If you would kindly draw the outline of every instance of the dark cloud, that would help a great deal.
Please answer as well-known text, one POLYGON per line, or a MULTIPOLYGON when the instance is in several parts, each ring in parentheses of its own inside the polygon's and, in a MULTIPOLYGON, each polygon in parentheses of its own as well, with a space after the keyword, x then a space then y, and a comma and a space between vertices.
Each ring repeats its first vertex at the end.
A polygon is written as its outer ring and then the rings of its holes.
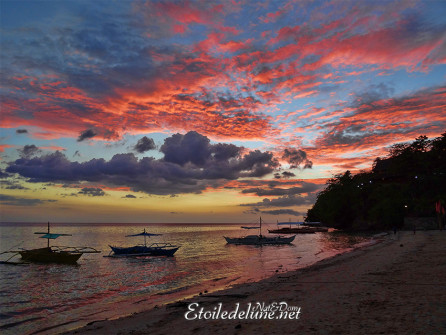
POLYGON ((275 173, 274 177, 277 179, 286 178, 284 179, 288 178, 291 178, 297 176, 293 173, 288 171, 285 171, 281 173, 275 173))
POLYGON ((147 151, 156 149, 156 146, 153 139, 145 136, 141 138, 134 147, 134 151, 135 150, 139 153, 143 153, 147 151))
POLYGON ((293 195, 287 195, 272 199, 265 198, 261 202, 249 204, 241 204, 240 206, 264 207, 286 207, 312 204, 315 199, 315 195, 311 194, 305 197, 293 195))
POLYGON ((289 188, 268 188, 270 189, 264 187, 252 188, 242 190, 242 193, 248 194, 250 193, 254 193, 259 196, 271 196, 292 195, 296 195, 304 193, 309 193, 314 192, 320 189, 321 185, 316 184, 312 183, 302 182, 302 186, 293 187, 289 188))
POLYGON ((207 137, 193 131, 191 131, 184 135, 180 134, 176 134, 166 139, 160 150, 164 155, 164 161, 174 163, 182 166, 189 162, 202 167, 211 156, 210 141, 207 137))
POLYGON ((34 206, 39 205, 50 202, 54 202, 58 200, 44 200, 38 199, 20 198, 12 196, 1 194, 0 195, 0 201, 3 205, 18 206, 34 206))
POLYGON ((261 214, 261 211, 257 208, 253 208, 248 210, 243 211, 244 214, 256 215, 261 214))
POLYGON ((220 143, 212 145, 207 137, 193 131, 184 135, 176 134, 166 139, 160 150, 164 155, 164 161, 184 167, 188 163, 204 170, 200 178, 207 179, 236 179, 242 176, 256 177, 263 176, 274 171, 279 166, 278 162, 274 159, 272 153, 266 152, 261 152, 257 150, 250 152, 242 157, 241 154, 243 148, 230 144, 220 143))
POLYGON ((17 129, 16 132, 18 134, 25 134, 29 132, 25 129, 17 129))
POLYGON ((84 131, 82 131, 77 140, 79 142, 83 141, 83 140, 92 138, 96 136, 97 134, 97 132, 93 129, 88 129, 84 131))
POLYGON ((91 187, 92 188, 84 187, 86 188, 82 188, 82 190, 78 192, 78 194, 92 196, 105 196, 106 194, 101 188, 97 188, 91 187))
POLYGON ((19 153, 20 153, 21 157, 28 158, 36 154, 40 153, 40 151, 38 147, 33 144, 31 145, 25 145, 22 149, 18 149, 19 153))
POLYGON ((127 195, 122 198, 135 198, 137 197, 131 194, 127 194, 127 195))
POLYGON ((301 166, 302 164, 304 169, 307 168, 312 168, 312 164, 314 164, 309 160, 308 160, 306 152, 302 150, 298 149, 290 148, 292 149, 285 149, 283 153, 282 158, 288 162, 291 166, 291 168, 296 168, 301 166))
POLYGON ((263 152, 256 150, 248 153, 241 162, 241 166, 242 170, 247 171, 252 171, 247 175, 250 177, 261 177, 265 175, 274 171, 274 169, 279 167, 279 163, 273 157, 272 153, 267 152, 263 152))
MULTIPOLYGON (((230 185, 225 186, 225 188, 232 189, 249 189, 247 188, 256 189, 269 189, 280 188, 284 189, 287 188, 300 187, 305 189, 312 186, 309 185, 315 185, 315 187, 322 188, 324 186, 317 183, 314 183, 301 180, 272 180, 250 179, 240 179, 234 186, 230 185)), ((311 192, 310 190, 307 191, 311 192)))
POLYGON ((19 184, 14 184, 10 185, 4 188, 7 189, 22 190, 26 190, 30 189, 19 184))
POLYGON ((340 124, 335 126, 325 134, 323 140, 319 141, 319 143, 322 143, 328 146, 335 145, 349 145, 359 143, 371 135, 367 130, 365 129, 373 123, 370 121, 365 121, 360 124, 353 124, 349 125, 345 124, 340 124))
POLYGON ((33 182, 45 182, 78 183, 83 181, 115 186, 128 186, 134 191, 140 191, 151 194, 159 194, 198 193, 209 187, 218 187, 226 180, 233 180, 245 177, 260 177, 274 171, 279 165, 271 153, 257 150, 241 155, 242 148, 229 144, 211 144, 208 138, 195 132, 190 132, 184 135, 176 134, 166 139, 161 149, 166 157, 157 160, 150 157, 139 159, 132 153, 124 154, 117 154, 109 161, 102 159, 94 159, 82 163, 69 161, 63 153, 57 152, 39 157, 27 158, 23 157, 9 164, 6 172, 17 173, 33 182))
POLYGON ((7 180, 0 180, 0 184, 1 188, 8 189, 21 190, 25 190, 29 189, 29 188, 22 186, 22 185, 15 181, 7 180))
POLYGON ((10 176, 11 175, 5 172, 1 169, 0 170, 0 179, 6 178, 10 176))
POLYGON ((387 99, 393 96, 395 89, 383 83, 376 85, 370 85, 364 90, 358 93, 355 93, 352 98, 352 102, 350 103, 350 107, 357 108, 364 105, 371 104, 375 102, 383 99, 387 99))

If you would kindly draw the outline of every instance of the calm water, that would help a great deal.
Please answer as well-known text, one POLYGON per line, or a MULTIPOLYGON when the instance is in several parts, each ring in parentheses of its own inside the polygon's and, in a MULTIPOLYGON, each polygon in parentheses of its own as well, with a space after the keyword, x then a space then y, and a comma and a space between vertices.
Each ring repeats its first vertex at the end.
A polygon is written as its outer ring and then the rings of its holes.
MULTIPOLYGON (((339 234, 323 233, 297 235, 292 245, 274 246, 246 246, 228 245, 222 236, 238 236, 243 235, 238 225, 215 226, 211 225, 112 225, 102 224, 82 225, 54 224, 51 231, 73 234, 69 237, 60 237, 51 245, 90 246, 102 251, 102 254, 85 254, 78 260, 79 265, 33 264, 18 266, 0 265, 0 330, 2 334, 54 334, 84 325, 92 321, 119 317, 202 292, 206 290, 210 292, 239 283, 256 281, 274 274, 308 266, 319 260, 350 249, 353 244, 362 241, 339 234), (102 257, 110 252, 109 244, 128 246, 144 242, 142 237, 125 238, 125 235, 141 232, 144 227, 151 232, 164 234, 158 237, 150 238, 148 242, 168 242, 182 246, 172 258, 158 257, 131 259, 102 257)), ((46 246, 46 240, 38 238, 33 232, 46 230, 45 225, 4 225, 0 226, 0 251, 18 247, 31 248, 46 246)))

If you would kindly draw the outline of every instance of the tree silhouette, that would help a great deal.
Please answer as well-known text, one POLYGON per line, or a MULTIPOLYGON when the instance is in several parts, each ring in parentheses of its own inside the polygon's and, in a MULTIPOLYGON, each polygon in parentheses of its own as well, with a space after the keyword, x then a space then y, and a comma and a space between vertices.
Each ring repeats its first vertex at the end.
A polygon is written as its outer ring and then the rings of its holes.
POLYGON ((363 172, 353 175, 349 171, 335 176, 327 181, 327 187, 319 193, 315 204, 307 213, 306 221, 320 221, 331 227, 348 230, 365 229, 389 229, 395 226, 402 227, 405 216, 435 216, 435 205, 437 201, 445 202, 446 196, 446 131, 440 137, 430 140, 424 135, 418 137, 411 143, 400 143, 390 146, 389 155, 385 158, 376 157, 371 172, 363 172))

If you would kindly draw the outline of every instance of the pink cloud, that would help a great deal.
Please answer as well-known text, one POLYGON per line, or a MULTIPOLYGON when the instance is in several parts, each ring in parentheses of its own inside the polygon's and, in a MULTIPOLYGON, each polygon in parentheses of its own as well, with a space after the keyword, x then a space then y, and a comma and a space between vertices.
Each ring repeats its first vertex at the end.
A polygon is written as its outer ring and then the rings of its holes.
POLYGON ((233 53, 243 49, 247 49, 250 45, 252 43, 253 39, 249 39, 245 41, 229 41, 225 43, 220 43, 218 46, 219 49, 224 52, 231 52, 233 53))
POLYGON ((349 162, 348 168, 365 164, 370 167, 374 159, 379 155, 386 155, 386 147, 396 142, 412 141, 421 134, 431 137, 437 137, 445 130, 446 118, 444 111, 446 107, 446 88, 442 87, 434 89, 421 91, 413 95, 400 98, 376 100, 360 106, 343 116, 337 121, 331 121, 325 124, 323 119, 317 119, 316 122, 320 122, 320 129, 326 131, 316 141, 315 146, 304 148, 315 164, 327 164, 335 165, 339 164, 339 168, 346 168, 345 162, 349 162), (344 159, 347 155, 359 154, 360 158, 344 159))
POLYGON ((183 24, 178 24, 173 26, 173 30, 175 34, 184 34, 187 30, 187 26, 183 24))
POLYGON ((221 13, 224 5, 215 5, 205 9, 201 7, 197 6, 197 3, 188 1, 183 1, 182 3, 172 2, 160 2, 156 3, 155 7, 159 14, 160 15, 165 15, 170 18, 178 22, 185 24, 196 23, 205 24, 212 23, 212 17, 217 13, 221 13))
POLYGON ((297 94, 297 95, 294 96, 294 99, 297 99, 304 98, 318 94, 318 91, 316 90, 312 90, 310 91, 302 92, 297 94))

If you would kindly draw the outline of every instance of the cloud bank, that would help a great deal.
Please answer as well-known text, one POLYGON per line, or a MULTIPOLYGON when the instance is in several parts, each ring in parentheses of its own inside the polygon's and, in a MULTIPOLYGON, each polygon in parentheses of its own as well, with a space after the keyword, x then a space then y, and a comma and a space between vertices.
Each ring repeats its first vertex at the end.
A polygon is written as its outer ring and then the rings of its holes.
MULTIPOLYGON (((32 182, 48 182, 71 183, 89 182, 115 186, 128 186, 134 191, 139 191, 152 194, 200 193, 208 187, 219 185, 222 181, 250 177, 261 177, 273 172, 279 165, 272 153, 256 150, 245 153, 243 148, 230 144, 221 143, 211 144, 208 138, 196 132, 189 132, 185 134, 175 134, 165 140, 160 149, 165 158, 157 159, 146 157, 139 159, 132 153, 116 154, 108 162, 104 159, 93 159, 82 163, 70 160, 60 151, 37 157, 23 157, 9 164, 5 172, 16 173, 32 182)), ((80 194, 99 196, 105 195, 100 188, 83 188, 80 194)))

